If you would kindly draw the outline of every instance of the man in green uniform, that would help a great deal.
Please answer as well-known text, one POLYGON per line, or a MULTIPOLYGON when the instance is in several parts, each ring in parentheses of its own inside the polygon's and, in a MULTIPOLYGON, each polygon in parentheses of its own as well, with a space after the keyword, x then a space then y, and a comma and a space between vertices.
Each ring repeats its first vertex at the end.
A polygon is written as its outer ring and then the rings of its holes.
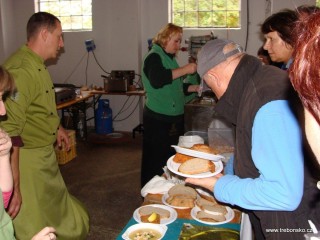
POLYGON ((13 147, 11 158, 14 180, 14 190, 12 199, 7 212, 13 219, 14 226, 17 239, 29 239, 45 226, 54 226, 58 239, 85 239, 89 229, 89 220, 87 212, 81 203, 69 194, 59 170, 53 145, 56 141, 60 145, 64 142, 69 149, 70 145, 69 140, 65 130, 60 125, 60 120, 56 108, 54 87, 48 71, 44 63, 46 60, 56 58, 60 48, 64 46, 60 20, 53 15, 42 11, 32 15, 27 24, 27 44, 18 49, 3 65, 13 76, 18 90, 16 94, 6 101, 8 120, 1 122, 1 126, 11 136, 13 147))

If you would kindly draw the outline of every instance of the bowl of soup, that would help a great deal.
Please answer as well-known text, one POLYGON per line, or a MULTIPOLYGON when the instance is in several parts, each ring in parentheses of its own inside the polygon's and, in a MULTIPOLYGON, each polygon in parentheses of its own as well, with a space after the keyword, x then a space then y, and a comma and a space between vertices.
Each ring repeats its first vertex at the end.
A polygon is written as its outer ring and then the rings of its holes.
POLYGON ((165 234, 167 230, 167 226, 165 225, 149 223, 138 223, 140 224, 135 224, 131 226, 123 233, 122 238, 126 240, 158 240, 162 239, 165 234))

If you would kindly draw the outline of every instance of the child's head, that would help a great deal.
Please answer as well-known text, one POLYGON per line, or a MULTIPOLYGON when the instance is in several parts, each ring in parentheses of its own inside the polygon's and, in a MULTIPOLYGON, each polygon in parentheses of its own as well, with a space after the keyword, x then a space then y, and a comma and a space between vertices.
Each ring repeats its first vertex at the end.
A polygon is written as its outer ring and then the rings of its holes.
POLYGON ((0 67, 0 116, 2 116, 6 114, 5 106, 3 101, 7 98, 6 97, 14 93, 15 89, 15 86, 13 78, 8 71, 1 66, 0 67))
POLYGON ((5 69, 1 66, 0 67, 0 92, 1 92, 3 96, 7 96, 13 94, 15 91, 16 90, 14 80, 10 73, 5 69))

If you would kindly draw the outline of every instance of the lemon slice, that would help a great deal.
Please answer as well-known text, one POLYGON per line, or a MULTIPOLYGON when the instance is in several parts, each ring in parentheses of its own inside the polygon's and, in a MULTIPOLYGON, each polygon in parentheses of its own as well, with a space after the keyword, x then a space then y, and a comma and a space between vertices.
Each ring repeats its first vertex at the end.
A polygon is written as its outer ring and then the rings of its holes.
POLYGON ((148 218, 148 221, 151 222, 155 221, 157 217, 157 214, 153 212, 148 218))

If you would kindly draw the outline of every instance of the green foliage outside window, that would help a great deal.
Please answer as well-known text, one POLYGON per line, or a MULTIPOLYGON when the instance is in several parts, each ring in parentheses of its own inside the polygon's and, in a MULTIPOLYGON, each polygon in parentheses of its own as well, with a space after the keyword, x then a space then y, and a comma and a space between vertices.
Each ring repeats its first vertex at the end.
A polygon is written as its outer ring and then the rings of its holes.
POLYGON ((92 31, 92 0, 35 0, 36 11, 44 11, 53 14, 59 18, 62 24, 63 31, 92 31))
POLYGON ((240 28, 241 24, 240 23, 241 0, 169 0, 171 5, 171 22, 177 25, 181 26, 185 28, 240 28))

